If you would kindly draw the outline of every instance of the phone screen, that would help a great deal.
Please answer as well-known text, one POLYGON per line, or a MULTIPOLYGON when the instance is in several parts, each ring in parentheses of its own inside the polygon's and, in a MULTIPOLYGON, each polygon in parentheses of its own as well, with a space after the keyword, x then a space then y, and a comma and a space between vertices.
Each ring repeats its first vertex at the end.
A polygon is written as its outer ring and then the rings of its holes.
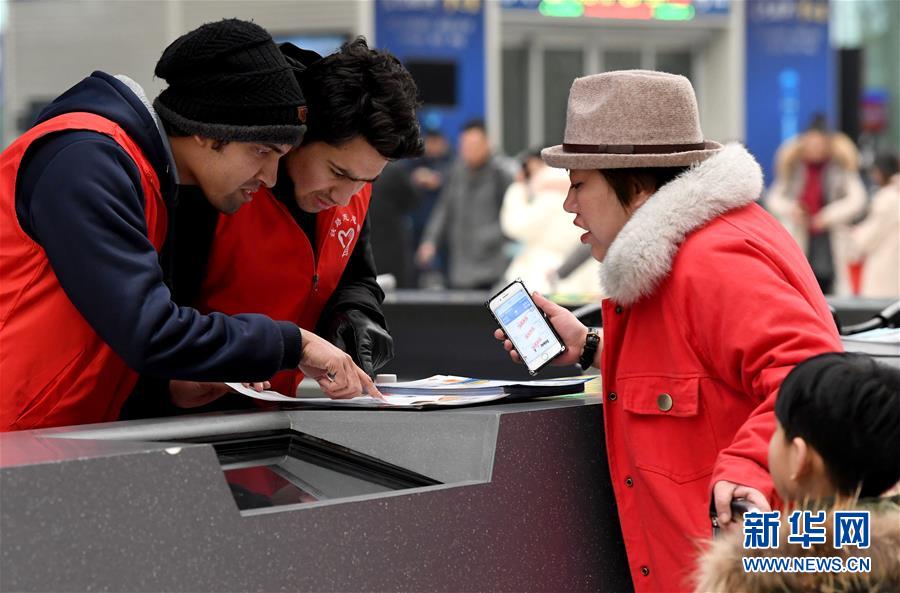
POLYGON ((530 372, 534 373, 564 351, 566 348, 535 304, 521 281, 515 281, 491 298, 488 305, 503 330, 525 363, 530 372))

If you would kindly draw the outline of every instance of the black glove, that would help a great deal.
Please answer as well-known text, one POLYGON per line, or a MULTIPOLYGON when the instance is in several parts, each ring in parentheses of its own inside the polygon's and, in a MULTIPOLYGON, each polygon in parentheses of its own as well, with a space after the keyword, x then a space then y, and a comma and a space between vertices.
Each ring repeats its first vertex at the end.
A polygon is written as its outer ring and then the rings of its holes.
POLYGON ((326 339, 345 352, 349 353, 356 364, 370 376, 374 376, 375 372, 389 362, 394 357, 393 340, 387 330, 376 323, 359 310, 348 310, 337 314, 333 319, 324 335, 326 339))

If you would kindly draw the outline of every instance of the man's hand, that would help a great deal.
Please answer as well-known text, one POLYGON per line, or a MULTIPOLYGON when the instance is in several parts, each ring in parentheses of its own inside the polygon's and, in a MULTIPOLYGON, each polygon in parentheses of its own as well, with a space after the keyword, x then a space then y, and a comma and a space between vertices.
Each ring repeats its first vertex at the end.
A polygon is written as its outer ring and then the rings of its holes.
POLYGON ((426 167, 418 167, 412 171, 411 179, 414 184, 432 192, 441 186, 442 180, 441 176, 438 172, 426 167))
POLYGON ((791 211, 791 218, 793 223, 799 228, 807 228, 809 225, 809 216, 805 208, 798 203, 794 205, 791 211))
MULTIPOLYGON (((576 364, 581 356, 588 330, 570 311, 544 297, 538 291, 532 294, 537 306, 547 314, 550 323, 559 334, 568 350, 553 361, 553 365, 562 366, 576 364)), ((523 361, 501 328, 494 331, 494 337, 503 343, 504 348, 509 352, 512 360, 517 363, 522 363, 523 361)))
MULTIPOLYGON (((173 404, 181 408, 195 408, 211 403, 232 390, 225 383, 217 382, 200 382, 173 380, 169 382, 169 395, 173 404)), ((267 381, 256 383, 242 383, 246 386, 260 392, 270 388, 271 384, 267 381)))
POLYGON ((316 380, 324 393, 331 399, 347 399, 359 396, 364 392, 379 399, 383 397, 370 377, 354 363, 349 355, 314 333, 301 329, 303 344, 299 368, 306 375, 316 380))
POLYGON ((809 218, 809 230, 814 233, 821 233, 826 231, 827 227, 825 226, 824 219, 821 212, 820 212, 809 218))
POLYGON ((419 247, 416 253, 416 262, 420 268, 426 268, 431 265, 436 255, 436 246, 432 243, 428 242, 424 242, 419 247))
POLYGON ((738 527, 738 520, 732 516, 730 507, 732 499, 743 498, 763 512, 771 511, 771 507, 762 492, 751 487, 737 484, 722 480, 714 484, 713 493, 719 527, 726 532, 734 532, 738 527))
POLYGON ((390 361, 394 356, 393 340, 388 332, 362 312, 357 310, 348 310, 335 315, 323 336, 340 349, 348 353, 365 373, 370 376, 390 361))

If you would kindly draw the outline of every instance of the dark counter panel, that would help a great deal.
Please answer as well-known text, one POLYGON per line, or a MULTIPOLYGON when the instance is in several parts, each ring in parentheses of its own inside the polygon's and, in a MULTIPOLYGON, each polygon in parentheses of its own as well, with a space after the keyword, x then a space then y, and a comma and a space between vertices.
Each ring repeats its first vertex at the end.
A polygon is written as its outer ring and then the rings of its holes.
POLYGON ((125 423, 0 436, 0 450, 15 439, 18 452, 51 444, 34 462, 0 459, 3 496, 0 551, 0 589, 20 591, 376 591, 443 592, 474 591, 619 591, 631 589, 606 462, 602 428, 602 406, 592 399, 522 403, 433 412, 297 411, 125 423), (213 446, 183 441, 240 432, 243 425, 256 432, 268 426, 307 434, 434 478, 444 484, 304 504, 239 511, 227 486, 213 446), (76 457, 65 454, 66 443, 80 451, 76 457), (90 443, 101 443, 92 457, 90 443))

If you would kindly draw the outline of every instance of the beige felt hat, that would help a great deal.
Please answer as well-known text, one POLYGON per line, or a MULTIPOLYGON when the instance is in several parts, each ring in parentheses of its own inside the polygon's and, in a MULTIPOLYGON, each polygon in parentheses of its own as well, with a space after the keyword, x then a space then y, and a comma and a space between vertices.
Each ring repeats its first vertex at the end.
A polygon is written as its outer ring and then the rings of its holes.
POLYGON ((570 169, 603 169, 641 167, 669 167, 690 165, 708 158, 723 148, 721 144, 703 139, 696 99, 690 81, 683 76, 651 71, 631 70, 609 72, 575 79, 569 94, 564 144, 543 149, 542 158, 549 166, 570 169))

